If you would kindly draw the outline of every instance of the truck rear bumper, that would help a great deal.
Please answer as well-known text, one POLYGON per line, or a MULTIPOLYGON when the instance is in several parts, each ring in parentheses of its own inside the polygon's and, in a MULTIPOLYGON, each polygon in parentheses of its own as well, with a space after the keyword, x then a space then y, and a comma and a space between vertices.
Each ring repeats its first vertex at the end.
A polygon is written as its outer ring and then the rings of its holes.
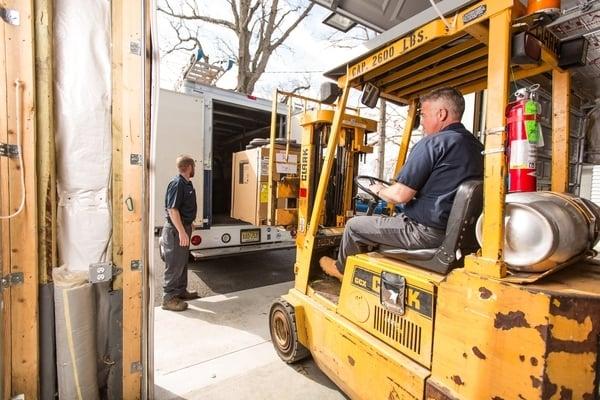
POLYGON ((191 256, 196 260, 200 260, 219 257, 263 251, 295 248, 295 241, 286 241, 284 242, 264 243, 260 244, 239 246, 223 247, 208 249, 198 249, 190 251, 191 256))

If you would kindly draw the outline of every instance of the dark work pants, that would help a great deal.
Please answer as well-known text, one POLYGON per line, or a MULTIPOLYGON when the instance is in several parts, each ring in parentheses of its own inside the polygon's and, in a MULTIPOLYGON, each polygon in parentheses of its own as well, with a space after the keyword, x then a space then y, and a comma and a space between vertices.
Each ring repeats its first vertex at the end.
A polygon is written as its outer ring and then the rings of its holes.
MULTIPOLYGON (((189 259, 189 245, 185 247, 181 247, 179 243, 179 235, 177 229, 166 221, 162 231, 162 240, 165 259, 165 271, 164 276, 165 284, 163 287, 163 300, 167 301, 175 297, 182 295, 186 291, 188 279, 187 272, 187 266, 189 259)), ((191 236, 192 229, 192 225, 183 225, 188 235, 191 236)))
POLYGON ((375 247, 382 246, 407 249, 422 249, 439 247, 443 241, 445 235, 445 231, 428 227, 418 223, 401 213, 395 217, 385 216, 356 216, 348 220, 345 227, 336 264, 339 271, 343 274, 347 257, 368 251, 369 247, 375 247))

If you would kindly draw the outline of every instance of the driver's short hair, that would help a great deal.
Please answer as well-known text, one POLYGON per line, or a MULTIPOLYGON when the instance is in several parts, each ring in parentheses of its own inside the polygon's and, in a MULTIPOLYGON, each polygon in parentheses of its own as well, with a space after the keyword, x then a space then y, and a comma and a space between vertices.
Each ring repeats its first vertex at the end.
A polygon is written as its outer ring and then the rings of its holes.
POLYGON ((444 88, 436 89, 420 97, 420 102, 421 104, 428 101, 436 101, 441 100, 446 106, 449 112, 453 114, 457 119, 461 119, 465 109, 465 101, 463 95, 459 91, 454 88, 450 87, 446 87, 444 88))
POLYGON ((181 155, 177 157, 176 161, 176 165, 179 171, 183 171, 186 167, 195 165, 195 163, 194 159, 189 156, 185 155, 181 155))

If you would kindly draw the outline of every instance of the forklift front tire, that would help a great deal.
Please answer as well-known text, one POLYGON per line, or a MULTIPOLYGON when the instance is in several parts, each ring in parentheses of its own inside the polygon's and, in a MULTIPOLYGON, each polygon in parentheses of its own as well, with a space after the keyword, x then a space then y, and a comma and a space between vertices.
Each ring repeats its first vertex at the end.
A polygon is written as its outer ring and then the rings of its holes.
POLYGON ((288 364, 294 363, 308 357, 310 354, 309 350, 298 341, 297 327, 296 323, 294 307, 284 300, 279 298, 272 306, 270 310, 269 323, 271 339, 276 351, 281 359, 288 364))

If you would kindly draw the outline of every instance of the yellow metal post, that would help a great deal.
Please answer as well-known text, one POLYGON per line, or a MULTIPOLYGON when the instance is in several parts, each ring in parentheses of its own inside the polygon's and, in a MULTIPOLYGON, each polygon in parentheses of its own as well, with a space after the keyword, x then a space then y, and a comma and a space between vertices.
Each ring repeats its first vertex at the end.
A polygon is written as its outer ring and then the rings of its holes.
POLYGON ((288 162, 289 156, 291 136, 292 118, 292 109, 293 105, 292 102, 292 98, 290 95, 287 100, 287 105, 286 128, 286 143, 285 158, 285 162, 288 162))
POLYGON ((553 103, 552 108, 553 112, 552 127, 552 163, 551 186, 552 191, 561 192, 568 192, 569 176, 569 141, 570 119, 569 107, 570 105, 570 75, 568 71, 564 71, 553 69, 552 93, 553 103))
POLYGON ((417 113, 417 100, 415 99, 410 102, 405 124, 400 147, 392 179, 396 177, 400 171, 405 162, 415 121, 417 113))
POLYGON ((301 267, 298 272, 295 282, 295 288, 305 294, 306 292, 315 238, 319 222, 319 218, 324 208, 324 204, 325 196, 333 165, 333 160, 341 132, 342 121, 350 89, 350 80, 346 79, 341 96, 337 104, 333 120, 332 128, 329 137, 328 144, 321 171, 314 201, 314 205, 305 237, 303 246, 298 246, 297 262, 301 267))
POLYGON ((487 110, 484 170, 485 180, 484 186, 483 225, 483 240, 481 256, 468 256, 465 264, 466 270, 494 277, 504 277, 506 273, 506 268, 503 262, 504 226, 504 214, 506 163, 504 148, 506 138, 505 117, 505 109, 508 99, 508 91, 510 60, 511 26, 512 10, 509 8, 490 18, 490 24, 489 33, 494 36, 489 41, 488 84, 488 103, 487 110))
POLYGON ((276 88, 273 95, 271 118, 270 139, 269 153, 268 170, 268 192, 267 215, 267 225, 274 225, 274 192, 275 190, 273 182, 275 171, 275 144, 277 125, 277 100, 279 92, 276 88))
MULTIPOLYGON (((414 127, 416 117, 417 113, 417 105, 418 103, 416 99, 413 99, 409 105, 400 147, 393 175, 390 179, 395 179, 399 173, 406 160, 408 150, 414 127)), ((389 203, 387 207, 391 216, 396 206, 392 203, 389 203)))

